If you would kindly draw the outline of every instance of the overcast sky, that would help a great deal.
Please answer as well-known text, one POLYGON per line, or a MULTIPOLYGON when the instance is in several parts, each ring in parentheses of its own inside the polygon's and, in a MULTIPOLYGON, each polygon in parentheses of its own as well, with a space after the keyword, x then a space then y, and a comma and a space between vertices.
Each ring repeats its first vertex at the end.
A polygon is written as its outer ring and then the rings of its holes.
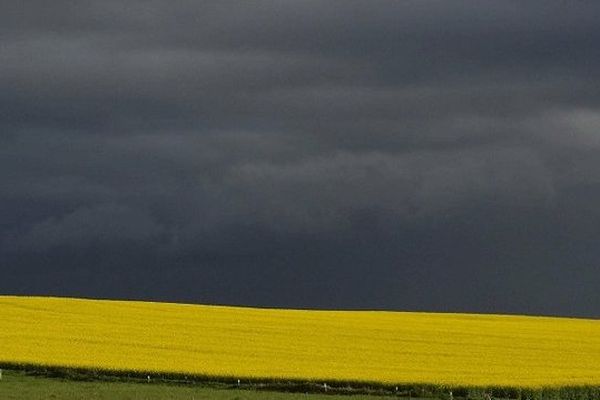
POLYGON ((285 307, 382 309, 543 314, 600 317, 600 1, 568 0, 225 1, 24 1, 0 1, 0 293, 122 298, 285 307))

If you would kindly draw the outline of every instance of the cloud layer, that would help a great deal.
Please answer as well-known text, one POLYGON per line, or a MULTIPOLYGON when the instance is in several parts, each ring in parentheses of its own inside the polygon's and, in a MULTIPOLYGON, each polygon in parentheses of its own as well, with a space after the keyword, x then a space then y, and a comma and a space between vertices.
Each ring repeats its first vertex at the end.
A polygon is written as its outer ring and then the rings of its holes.
POLYGON ((600 102, 599 3, 588 1, 433 1, 232 2, 175 1, 31 2, 0 5, 0 263, 6 277, 0 280, 0 292, 54 294, 299 307, 370 308, 535 313, 598 316, 600 213, 600 102))

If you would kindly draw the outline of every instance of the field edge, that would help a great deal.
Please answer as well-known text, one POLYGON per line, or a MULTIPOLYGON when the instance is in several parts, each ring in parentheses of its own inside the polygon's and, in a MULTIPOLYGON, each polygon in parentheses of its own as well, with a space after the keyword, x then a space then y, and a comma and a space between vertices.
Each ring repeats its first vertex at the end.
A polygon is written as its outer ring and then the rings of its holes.
POLYGON ((137 382, 142 383, 206 387, 226 389, 242 389, 285 392, 320 393, 355 395, 360 394, 387 396, 392 395, 409 398, 437 398, 445 400, 451 400, 455 397, 472 400, 490 400, 495 398, 525 400, 600 400, 600 386, 589 385, 573 386, 551 386, 529 387, 503 386, 474 386, 413 383, 404 383, 393 385, 374 382, 348 381, 335 381, 321 382, 314 380, 263 378, 246 378, 240 379, 229 376, 192 375, 188 374, 168 372, 161 373, 153 372, 84 368, 54 365, 40 365, 11 362, 0 362, 0 369, 18 371, 31 375, 75 381, 137 382))

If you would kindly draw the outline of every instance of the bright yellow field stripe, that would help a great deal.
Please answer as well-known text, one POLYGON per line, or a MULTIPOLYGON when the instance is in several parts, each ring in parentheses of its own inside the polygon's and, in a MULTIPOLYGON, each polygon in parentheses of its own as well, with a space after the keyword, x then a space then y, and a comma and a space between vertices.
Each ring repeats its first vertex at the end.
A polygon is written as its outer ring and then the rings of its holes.
POLYGON ((169 372, 243 378, 273 378, 360 381, 387 383, 426 383, 456 385, 487 385, 527 387, 600 384, 600 320, 490 315, 393 312, 284 310, 124 301, 105 301, 61 298, 0 296, 0 362, 155 372, 169 372))

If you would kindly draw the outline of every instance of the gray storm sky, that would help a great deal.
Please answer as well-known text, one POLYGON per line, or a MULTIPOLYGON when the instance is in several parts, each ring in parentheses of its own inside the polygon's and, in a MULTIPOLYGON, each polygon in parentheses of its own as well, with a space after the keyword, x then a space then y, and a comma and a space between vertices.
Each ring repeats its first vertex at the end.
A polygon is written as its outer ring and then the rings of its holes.
POLYGON ((383 309, 547 314, 600 317, 600 1, 449 0, 345 1, 27 1, 0 1, 0 293, 126 298, 286 307, 383 309))

